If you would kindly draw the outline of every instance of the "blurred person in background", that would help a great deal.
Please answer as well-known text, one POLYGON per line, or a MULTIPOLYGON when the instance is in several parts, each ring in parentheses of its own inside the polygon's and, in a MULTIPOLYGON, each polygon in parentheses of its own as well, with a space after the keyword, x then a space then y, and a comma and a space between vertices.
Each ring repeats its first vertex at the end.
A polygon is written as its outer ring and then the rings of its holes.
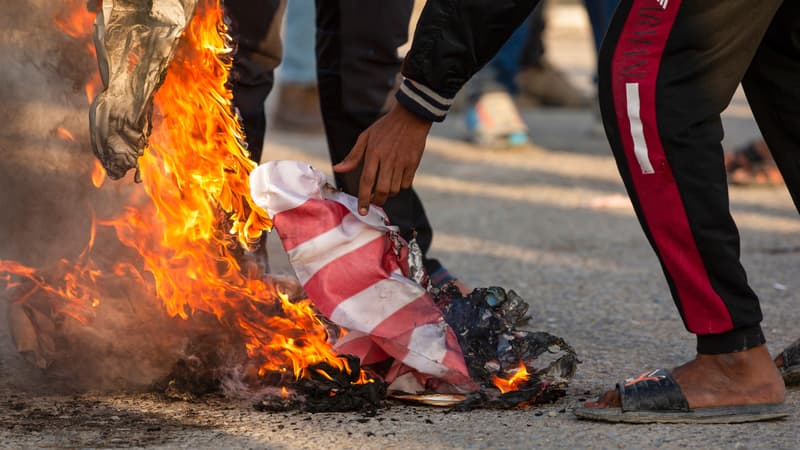
POLYGON ((783 178, 778 168, 767 144, 763 138, 750 140, 744 145, 725 154, 725 165, 729 184, 744 186, 777 186, 783 184, 783 178))
POLYGON ((281 64, 274 108, 272 112, 272 127, 278 130, 305 133, 322 133, 323 128, 317 84, 316 53, 316 6, 314 0, 288 0, 283 31, 283 60, 281 64))
MULTIPOLYGON (((477 144, 495 148, 511 148, 524 146, 530 143, 529 129, 522 119, 518 107, 534 106, 568 108, 588 108, 597 102, 572 83, 567 75, 556 67, 546 56, 546 50, 544 42, 546 1, 541 1, 528 18, 509 38, 494 58, 470 80, 465 90, 468 104, 465 121, 469 139, 477 144)), ((618 0, 585 0, 584 4, 590 20, 594 46, 598 50, 609 24, 618 0)), ((596 112, 599 122, 599 107, 596 112)))

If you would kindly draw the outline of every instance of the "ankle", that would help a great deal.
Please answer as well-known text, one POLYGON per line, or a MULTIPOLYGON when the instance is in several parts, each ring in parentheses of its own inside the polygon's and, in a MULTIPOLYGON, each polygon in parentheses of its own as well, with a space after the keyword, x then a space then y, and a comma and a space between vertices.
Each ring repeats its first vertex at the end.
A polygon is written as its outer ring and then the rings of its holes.
POLYGON ((731 353, 712 355, 698 355, 697 360, 708 363, 712 368, 734 385, 744 385, 760 391, 777 401, 783 399, 785 388, 783 380, 766 347, 762 345, 744 351, 731 353))

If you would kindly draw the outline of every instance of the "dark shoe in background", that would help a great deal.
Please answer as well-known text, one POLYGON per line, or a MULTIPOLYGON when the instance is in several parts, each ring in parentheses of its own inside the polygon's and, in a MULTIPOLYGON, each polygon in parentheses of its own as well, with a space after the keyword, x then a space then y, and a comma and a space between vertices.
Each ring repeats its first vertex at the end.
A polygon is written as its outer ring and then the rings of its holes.
POLYGON ((575 108, 587 108, 591 106, 591 98, 571 82, 566 75, 550 63, 546 61, 540 65, 526 67, 521 70, 517 76, 521 99, 526 103, 552 107, 575 108))
POLYGON ((725 154, 725 165, 729 184, 744 186, 778 186, 783 184, 782 175, 778 168, 766 143, 763 139, 757 139, 747 143, 743 147, 735 149, 725 154))
POLYGON ((305 84, 289 82, 279 84, 276 92, 277 97, 275 106, 272 112, 272 127, 277 130, 304 133, 320 133, 324 131, 320 108, 318 90, 316 84, 305 84))

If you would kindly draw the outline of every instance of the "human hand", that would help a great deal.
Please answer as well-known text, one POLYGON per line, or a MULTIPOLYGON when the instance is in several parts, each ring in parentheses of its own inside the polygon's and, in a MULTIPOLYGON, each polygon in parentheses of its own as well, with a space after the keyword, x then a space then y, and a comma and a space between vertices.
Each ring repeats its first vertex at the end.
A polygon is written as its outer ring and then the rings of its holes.
POLYGON ((337 173, 349 172, 357 169, 363 160, 363 165, 358 187, 358 204, 359 214, 367 215, 370 202, 381 206, 389 196, 396 195, 400 189, 410 188, 424 151, 427 136, 430 130, 432 123, 415 115, 397 103, 388 114, 377 121, 360 135, 356 143, 344 160, 332 168, 337 173))

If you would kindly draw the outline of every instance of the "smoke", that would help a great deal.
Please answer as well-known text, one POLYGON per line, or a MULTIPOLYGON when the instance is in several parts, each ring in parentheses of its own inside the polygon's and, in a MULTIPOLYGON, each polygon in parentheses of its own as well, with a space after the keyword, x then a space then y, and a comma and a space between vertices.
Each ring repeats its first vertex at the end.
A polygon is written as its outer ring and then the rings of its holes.
MULTIPOLYGON (((86 42, 71 38, 55 26, 54 19, 60 8, 85 7, 85 0, 54 2, 50 0, 0 0, 3 12, 0 21, 0 120, 0 260, 12 260, 46 272, 56 267, 60 259, 75 260, 89 241, 93 210, 98 217, 113 217, 139 187, 127 180, 107 183, 100 191, 89 182, 94 159, 90 148, 88 128, 88 102, 84 88, 97 69, 97 63, 86 48, 86 42), (69 131, 74 140, 65 137, 63 130, 69 131)), ((45 386, 57 386, 77 389, 143 386, 166 373, 187 340, 181 321, 166 318, 150 293, 123 278, 96 310, 97 316, 88 327, 71 319, 53 317, 47 296, 31 284, 0 291, 0 378, 23 388, 41 389, 45 386), (42 370, 24 359, 17 346, 32 346, 49 357, 38 362, 42 370), (30 293, 34 299, 23 305, 17 301, 23 293, 30 293)), ((132 259, 132 255, 117 242, 110 229, 100 227, 92 256, 101 267, 111 267, 110 263, 132 259)), ((35 354, 27 353, 28 359, 36 362, 35 354)))

